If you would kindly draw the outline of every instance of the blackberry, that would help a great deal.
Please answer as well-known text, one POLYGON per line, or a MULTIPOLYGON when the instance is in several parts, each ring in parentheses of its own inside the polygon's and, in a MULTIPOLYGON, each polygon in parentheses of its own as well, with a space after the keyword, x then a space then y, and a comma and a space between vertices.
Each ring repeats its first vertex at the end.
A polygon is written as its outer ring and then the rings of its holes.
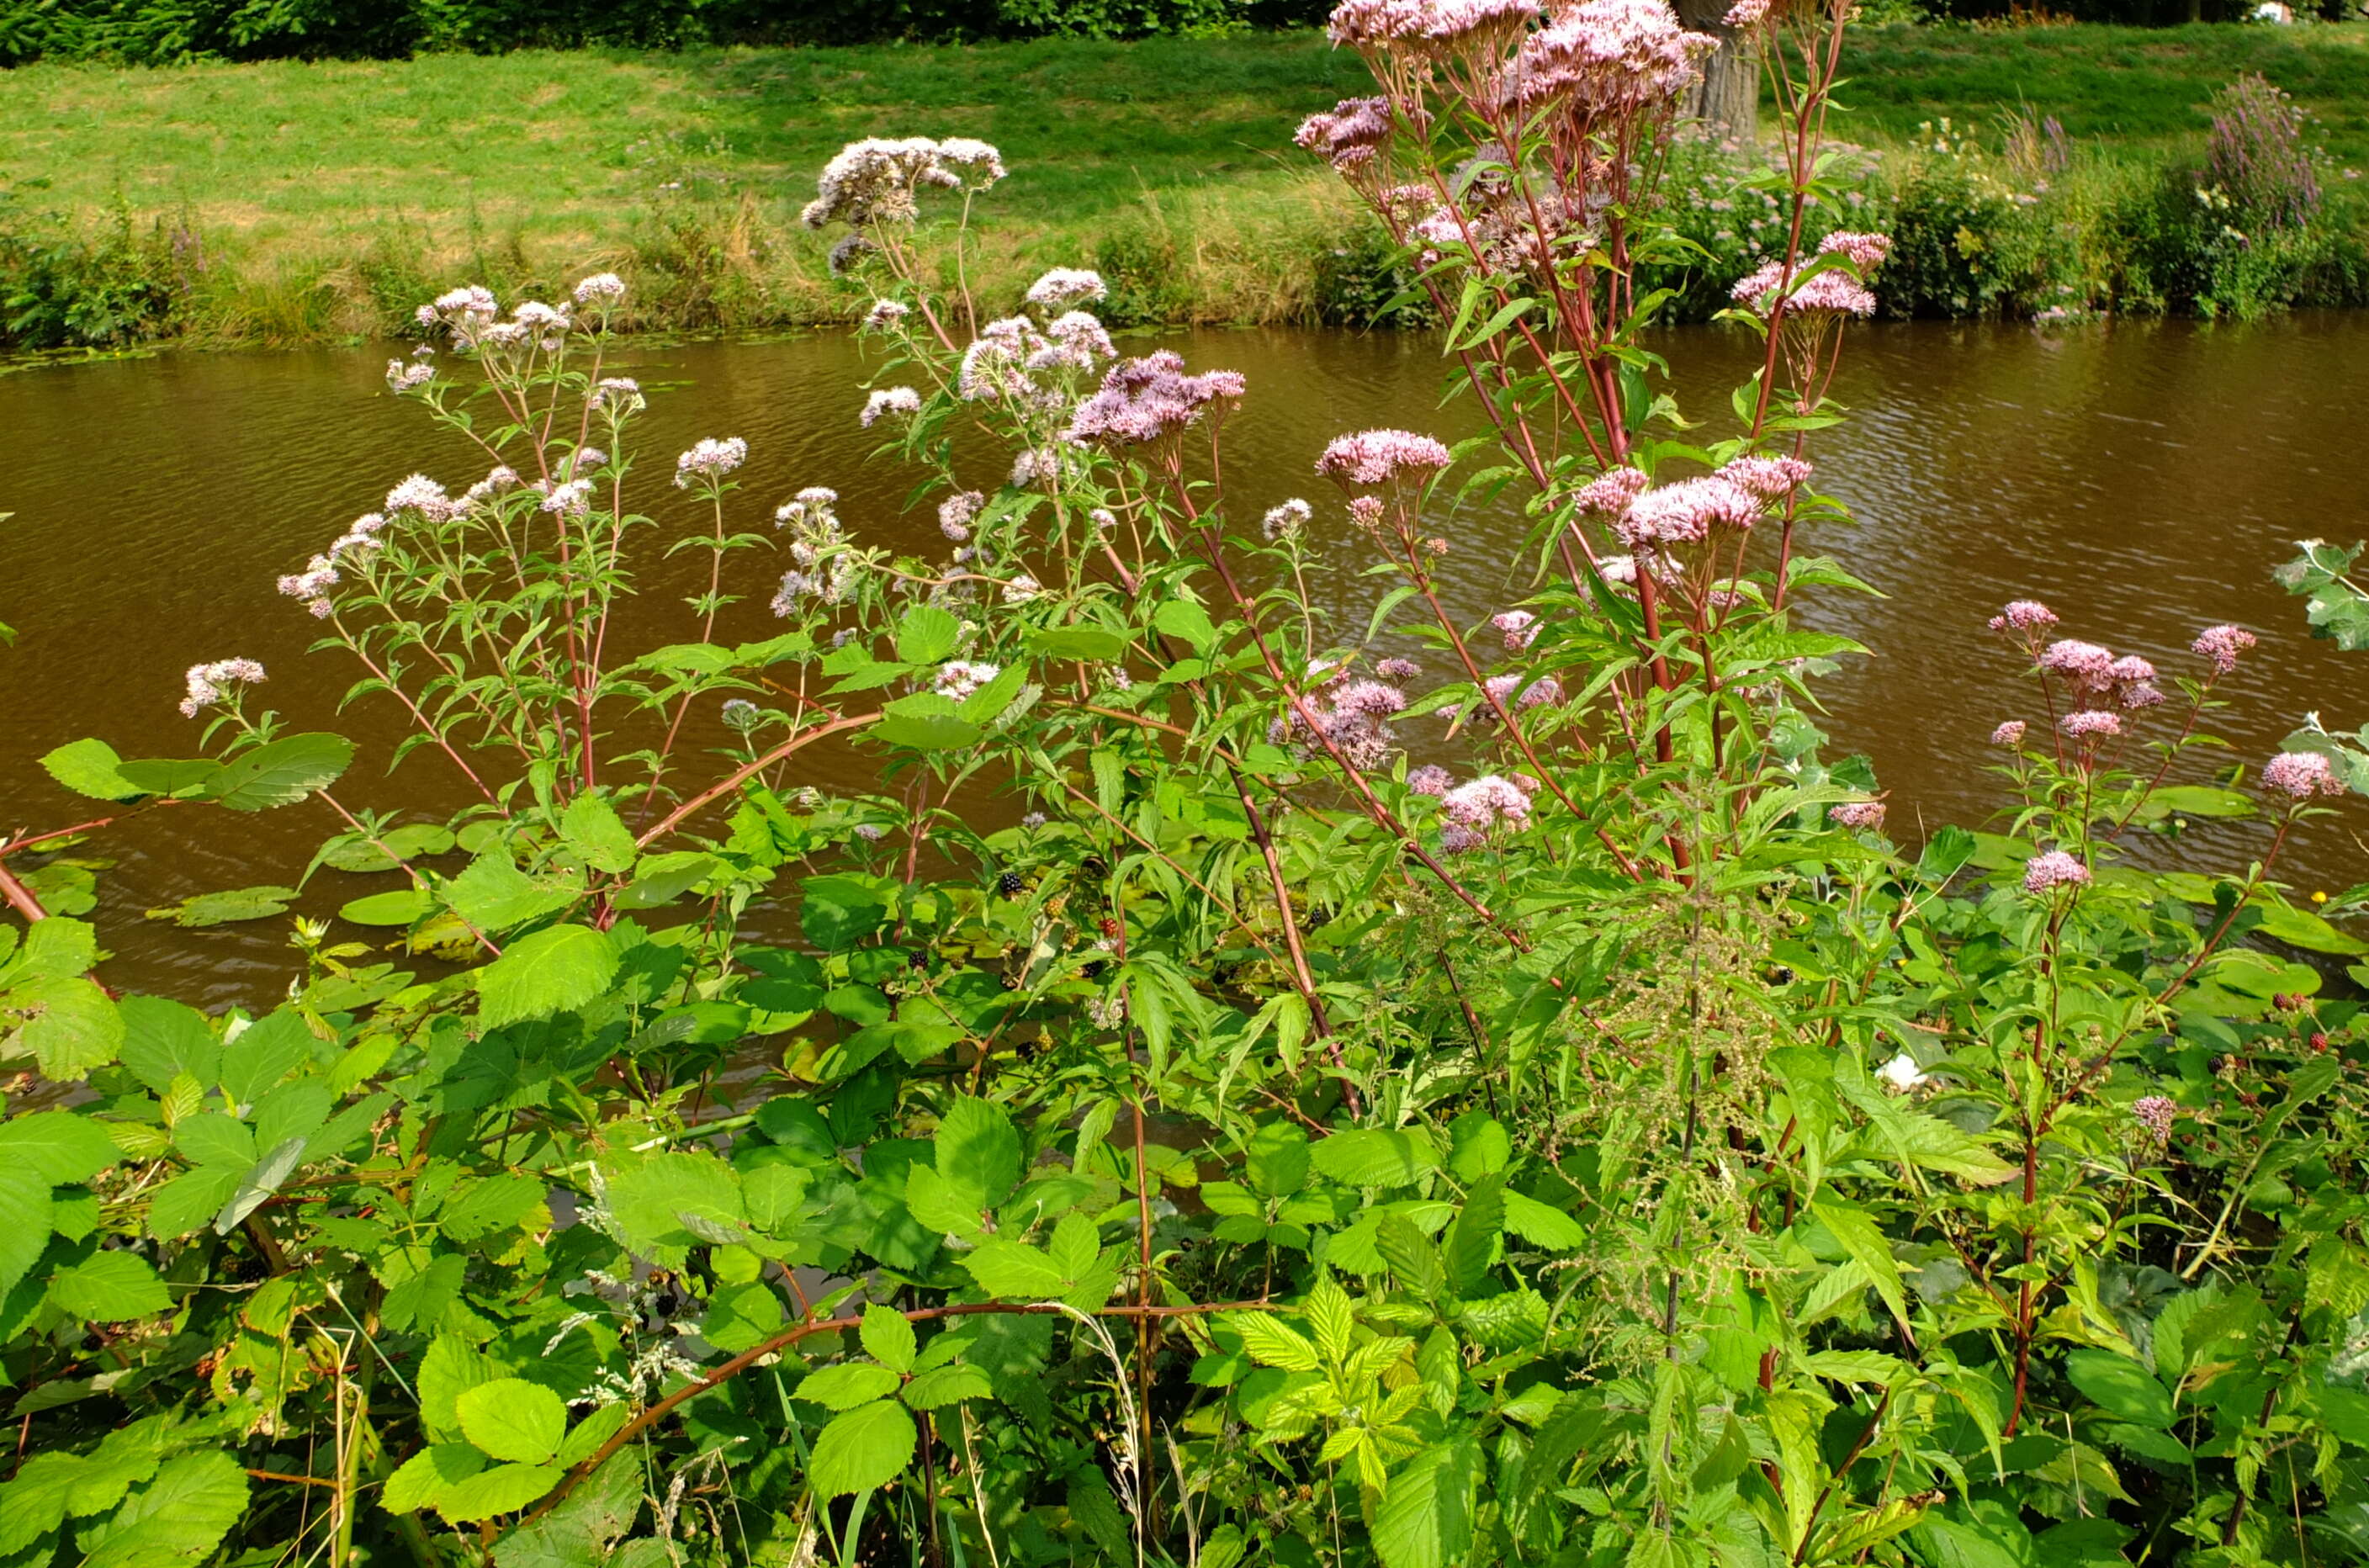
POLYGON ((1006 871, 1001 875, 998 885, 1000 893, 1006 898, 1016 898, 1022 893, 1024 885, 1022 876, 1016 871, 1006 871))

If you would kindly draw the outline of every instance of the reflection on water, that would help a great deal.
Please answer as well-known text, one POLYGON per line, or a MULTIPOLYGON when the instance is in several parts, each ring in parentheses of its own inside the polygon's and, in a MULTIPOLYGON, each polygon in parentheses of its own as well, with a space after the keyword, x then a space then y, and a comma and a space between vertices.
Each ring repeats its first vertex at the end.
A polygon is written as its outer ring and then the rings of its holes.
MULTIPOLYGON (((1917 324, 1862 329, 1836 390, 1859 414, 1813 449, 1825 484, 1852 504, 1858 526, 1813 540, 1887 597, 1814 601, 1809 613, 1877 650, 1829 683, 1831 733, 1875 760, 1903 838, 1942 821, 1980 822, 2001 800, 1984 740, 1998 719, 2033 714, 2015 663, 1982 628, 2000 601, 2028 594, 2054 605, 2067 631, 2187 672, 2186 645, 2203 624, 2230 619, 2260 632, 2263 646, 2228 683, 2218 727, 2257 761, 2311 708, 2345 726, 2369 719, 2369 664, 2313 640, 2268 573, 2300 536, 2350 542, 2368 531, 2357 422, 2369 399, 2369 318, 2326 315, 2240 327, 2127 322, 2048 336, 2019 328, 1917 324)), ((367 700, 338 715, 351 670, 339 655, 305 655, 317 628, 271 586, 415 468, 464 483, 484 466, 383 391, 383 353, 183 356, 44 369, 0 378, 0 612, 22 635, 0 658, 0 823, 48 827, 74 820, 78 807, 33 761, 59 743, 96 733, 129 755, 192 755, 200 730, 174 709, 188 664, 238 654, 265 662, 269 703, 303 727, 339 727, 364 741, 364 759, 339 792, 354 804, 460 805, 424 752, 393 783, 379 774, 397 738, 388 708, 367 700)), ((840 489, 842 518, 876 541, 921 551, 935 533, 927 507, 902 512, 912 481, 856 427, 864 350, 845 337, 635 349, 629 368, 658 394, 643 429, 643 503, 670 527, 700 527, 692 503, 663 483, 673 453, 704 434, 748 438, 744 522, 807 484, 840 489)), ((1177 341, 1195 363, 1246 372, 1250 414, 1229 426, 1229 481, 1237 510, 1252 515, 1292 494, 1316 500, 1333 554, 1312 587, 1355 628, 1379 589, 1310 464, 1327 438, 1374 423, 1469 434, 1470 406, 1438 401, 1441 364, 1430 338, 1261 332, 1198 332, 1177 341)), ((115 983, 216 1001, 276 993, 292 967, 282 921, 171 933, 141 912, 200 891, 295 880, 330 821, 314 807, 240 819, 182 808, 153 812, 89 851, 115 859, 99 911, 115 983)), ((1479 616, 1518 598, 1527 580, 1516 501, 1443 521, 1456 607, 1479 616)), ((1666 338, 1681 407, 1716 437, 1749 345, 1712 328, 1666 338)), ((2288 865, 2302 888, 2341 887, 2369 871, 2353 807, 2300 839, 2288 865)), ((686 636, 695 551, 647 581, 633 618, 664 641, 686 636)), ((2197 825, 2183 853, 2192 862, 2240 866, 2259 839, 2252 827, 2197 825)), ((770 583, 755 556, 739 555, 747 597, 719 637, 758 635, 770 583)), ((324 912, 367 884, 324 871, 302 908, 324 912)), ((852 788, 865 775, 845 756, 820 763, 817 783, 852 788)))

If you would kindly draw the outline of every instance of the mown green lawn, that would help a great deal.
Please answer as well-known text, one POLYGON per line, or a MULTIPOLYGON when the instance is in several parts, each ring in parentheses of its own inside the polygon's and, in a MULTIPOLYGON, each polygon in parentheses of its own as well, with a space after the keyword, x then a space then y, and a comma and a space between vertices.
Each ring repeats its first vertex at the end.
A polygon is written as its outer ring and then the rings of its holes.
MULTIPOLYGON (((138 212, 189 213, 205 229, 271 245, 408 218, 431 227, 557 238, 608 233, 650 196, 678 185, 802 201, 813 172, 844 141, 865 134, 972 134, 1001 145, 1015 173, 1000 203, 1013 216, 1062 222, 1130 202, 1144 191, 1248 192, 1306 172, 1288 138, 1299 117, 1363 86, 1360 63, 1311 34, 1112 43, 1059 40, 992 45, 433 56, 400 63, 272 63, 146 70, 37 66, 8 73, 0 99, 0 177, 34 200, 97 212, 120 198, 138 212)), ((2240 70, 2262 71, 2315 112, 2337 157, 2369 160, 2369 27, 2120 29, 2085 26, 2009 31, 1894 28, 1856 33, 1845 133, 1875 143, 1913 138, 1918 122, 1947 116, 1986 135, 1998 114, 2020 105, 2059 117, 2071 135, 2136 146, 2203 133, 2209 94, 2240 70)))

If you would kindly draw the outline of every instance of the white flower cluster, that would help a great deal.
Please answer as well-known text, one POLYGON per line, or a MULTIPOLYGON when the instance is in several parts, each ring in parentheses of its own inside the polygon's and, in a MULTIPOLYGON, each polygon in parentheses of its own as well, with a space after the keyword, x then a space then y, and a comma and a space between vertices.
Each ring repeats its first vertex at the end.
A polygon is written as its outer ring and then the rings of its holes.
POLYGON ((186 676, 186 697, 178 706, 184 716, 194 717, 201 708, 221 701, 237 685, 259 683, 266 678, 263 667, 252 659, 234 658, 189 667, 186 676))
POLYGON ((867 138, 846 145, 824 168, 818 180, 818 197, 804 209, 800 220, 808 229, 820 229, 836 221, 856 225, 912 222, 917 213, 916 192, 924 188, 984 190, 1004 177, 1005 170, 997 148, 969 138, 867 138))

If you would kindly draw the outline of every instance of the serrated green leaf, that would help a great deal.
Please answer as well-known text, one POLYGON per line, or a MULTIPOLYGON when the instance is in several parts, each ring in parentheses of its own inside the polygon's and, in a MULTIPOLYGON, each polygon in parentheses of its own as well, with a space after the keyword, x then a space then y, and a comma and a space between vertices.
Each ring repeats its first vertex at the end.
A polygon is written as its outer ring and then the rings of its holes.
POLYGON ((82 1263, 59 1270, 52 1278, 48 1298, 54 1306, 73 1316, 92 1322, 132 1322, 170 1310, 171 1298, 151 1265, 144 1259, 122 1251, 100 1252, 82 1263))
POLYGON ((880 1488, 902 1473, 910 1461, 918 1443, 918 1430, 910 1415, 894 1401, 883 1400, 842 1412, 826 1425, 815 1441, 807 1475, 815 1491, 826 1498, 880 1488))
POLYGON ((517 939, 477 975, 481 1021, 487 1029, 581 1008, 598 998, 618 973, 621 959, 608 934, 588 926, 569 924, 546 929, 517 939))
POLYGON ((545 1465, 555 1458, 566 1432, 566 1408, 558 1394, 542 1385, 516 1378, 501 1378, 481 1383, 457 1393, 454 1412, 464 1437, 494 1459, 529 1466, 545 1465))
POLYGON ((609 800, 596 794, 580 794, 568 804, 560 819, 560 833, 568 846, 596 871, 615 874, 632 869, 638 853, 635 839, 609 800))
POLYGON ((0 1167, 26 1171, 52 1185, 80 1184, 119 1162, 122 1156, 103 1124, 67 1111, 42 1111, 21 1115, 0 1124, 0 1167))
POLYGON ((795 1397, 842 1413, 885 1398, 899 1386, 898 1374, 884 1367, 861 1362, 834 1364, 809 1374, 796 1386, 795 1397))
POLYGON ((1313 1144, 1311 1161, 1320 1173, 1345 1185, 1362 1187, 1394 1187, 1411 1185, 1441 1167, 1437 1150, 1427 1130, 1419 1127, 1402 1129, 1358 1128, 1338 1133, 1313 1144))
POLYGON ((53 1205, 50 1181, 28 1167, 0 1161, 0 1299, 5 1298, 40 1258, 52 1234, 53 1205))
POLYGON ((412 1456, 389 1477, 380 1497, 381 1505, 392 1513, 407 1513, 438 1504, 452 1486, 482 1471, 488 1463, 484 1454, 473 1446, 458 1443, 435 1444, 412 1456))
POLYGON ((452 1525, 470 1523, 521 1510, 550 1492, 566 1474, 556 1466, 509 1463, 486 1470, 448 1485, 433 1505, 440 1516, 452 1525))
POLYGON ((1390 1478, 1374 1519, 1371 1541, 1387 1568, 1448 1568, 1464 1561, 1472 1540, 1471 1496, 1480 1472, 1479 1454, 1468 1437, 1427 1449, 1390 1478))
MULTIPOLYGON (((116 1005, 100 987, 86 979, 44 976, 19 984, 8 994, 9 1006, 23 1012, 26 1019, 15 1036, 17 1048, 31 1055, 43 1078, 61 1083, 76 1082, 115 1059, 124 1038, 124 1024, 116 1005)), ((35 930, 56 922, 44 921, 35 930)))
POLYGON ((61 786, 89 798, 113 802, 134 800, 148 793, 123 777, 119 770, 122 760, 112 748, 99 739, 85 738, 58 748, 40 758, 40 764, 61 786))
POLYGON ((884 1367, 900 1374, 912 1369, 917 1351, 917 1340, 913 1325, 902 1313, 877 1302, 867 1304, 860 1328, 860 1337, 866 1352, 884 1367))
POLYGON ((326 733, 308 733, 281 738, 237 756, 206 784, 206 795, 228 809, 253 812, 297 804, 335 782, 349 767, 355 752, 352 743, 342 737, 326 733))

